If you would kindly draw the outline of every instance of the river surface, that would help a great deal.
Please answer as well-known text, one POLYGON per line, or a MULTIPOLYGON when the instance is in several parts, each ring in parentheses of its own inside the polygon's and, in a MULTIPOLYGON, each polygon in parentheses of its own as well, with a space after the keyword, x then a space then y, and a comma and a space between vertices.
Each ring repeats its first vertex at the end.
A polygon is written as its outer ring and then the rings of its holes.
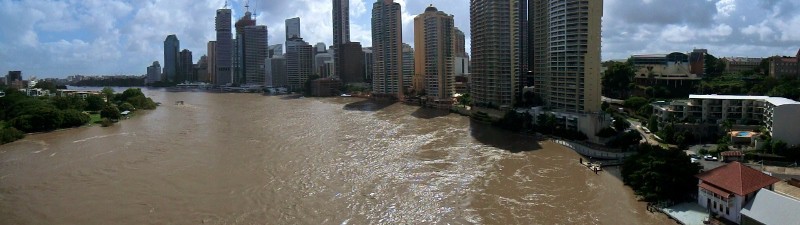
POLYGON ((607 172, 597 175, 578 164, 579 155, 558 145, 472 123, 466 117, 400 104, 389 104, 354 98, 298 98, 230 93, 144 91, 148 96, 164 104, 154 111, 138 112, 134 117, 107 128, 96 126, 32 135, 16 142, 0 146, 0 224, 675 224, 662 215, 649 213, 622 182, 607 172), (174 105, 175 101, 184 101, 185 105, 174 105))

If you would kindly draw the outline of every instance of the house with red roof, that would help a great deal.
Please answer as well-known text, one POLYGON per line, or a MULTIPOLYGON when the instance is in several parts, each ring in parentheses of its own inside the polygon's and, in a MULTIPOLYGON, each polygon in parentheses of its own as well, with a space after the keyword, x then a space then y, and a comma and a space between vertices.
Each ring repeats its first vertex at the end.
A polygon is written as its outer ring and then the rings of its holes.
POLYGON ((711 212, 738 224, 742 221, 740 212, 754 197, 757 192, 761 189, 773 190, 773 185, 781 180, 749 167, 738 162, 734 162, 696 175, 699 180, 698 187, 698 204, 707 209, 711 212))

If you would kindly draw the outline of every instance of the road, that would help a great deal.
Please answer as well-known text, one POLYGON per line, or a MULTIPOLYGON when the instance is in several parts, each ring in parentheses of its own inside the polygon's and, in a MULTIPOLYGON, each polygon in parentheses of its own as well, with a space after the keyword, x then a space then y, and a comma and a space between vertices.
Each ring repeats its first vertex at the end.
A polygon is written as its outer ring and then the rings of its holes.
POLYGON ((652 145, 659 145, 660 143, 652 137, 653 136, 647 133, 642 129, 641 124, 640 122, 634 120, 628 119, 628 121, 631 125, 633 129, 637 130, 646 142, 652 145))

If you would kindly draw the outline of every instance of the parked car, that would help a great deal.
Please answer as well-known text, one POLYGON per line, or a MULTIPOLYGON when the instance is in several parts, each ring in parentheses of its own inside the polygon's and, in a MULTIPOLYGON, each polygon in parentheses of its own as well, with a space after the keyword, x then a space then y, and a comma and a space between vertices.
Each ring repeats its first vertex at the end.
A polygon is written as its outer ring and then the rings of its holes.
POLYGON ((709 155, 705 155, 707 156, 704 156, 704 160, 709 161, 716 161, 719 159, 715 156, 709 155))

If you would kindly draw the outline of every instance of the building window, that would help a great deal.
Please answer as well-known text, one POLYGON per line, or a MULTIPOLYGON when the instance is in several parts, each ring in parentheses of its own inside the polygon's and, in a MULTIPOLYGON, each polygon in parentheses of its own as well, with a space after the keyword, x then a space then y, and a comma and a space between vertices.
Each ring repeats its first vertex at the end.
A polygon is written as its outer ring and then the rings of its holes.
POLYGON ((715 200, 713 203, 713 207, 716 211, 717 209, 717 204, 715 200))

